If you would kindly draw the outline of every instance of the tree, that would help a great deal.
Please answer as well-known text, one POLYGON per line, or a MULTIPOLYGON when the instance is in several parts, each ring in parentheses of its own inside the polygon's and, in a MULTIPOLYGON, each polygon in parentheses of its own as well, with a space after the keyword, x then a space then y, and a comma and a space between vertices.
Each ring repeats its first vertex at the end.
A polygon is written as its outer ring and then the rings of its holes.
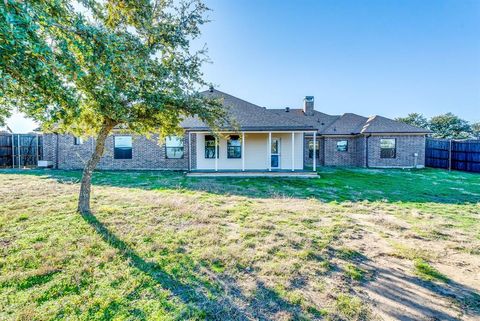
POLYGON ((480 139, 480 122, 476 122, 471 125, 472 134, 474 138, 479 139, 480 139))
POLYGON ((395 120, 414 126, 426 129, 430 128, 429 127, 429 123, 426 117, 425 118, 422 114, 416 113, 410 113, 405 117, 401 117, 395 118, 395 120))
POLYGON ((0 102, 8 111, 15 107, 29 116, 43 123, 44 129, 70 133, 79 136, 96 136, 94 152, 83 170, 77 211, 85 214, 90 212, 90 197, 91 177, 103 153, 107 136, 115 127, 147 136, 157 134, 161 137, 180 132, 179 124, 182 119, 196 115, 214 129, 228 120, 220 101, 208 99, 198 93, 199 88, 206 85, 200 69, 206 58, 204 49, 191 52, 191 41, 200 35, 200 26, 207 22, 205 15, 208 8, 199 0, 191 0, 179 3, 166 0, 111 0, 107 1, 83 0, 77 3, 72 0, 15 1, 5 0, 0 3, 0 39, 1 43, 0 66, 3 93, 0 102))
POLYGON ((447 113, 442 115, 436 116, 431 118, 430 123, 430 128, 433 132, 433 136, 439 138, 443 138, 460 139, 467 138, 471 135, 471 130, 470 126, 468 122, 462 119, 451 113, 447 113))

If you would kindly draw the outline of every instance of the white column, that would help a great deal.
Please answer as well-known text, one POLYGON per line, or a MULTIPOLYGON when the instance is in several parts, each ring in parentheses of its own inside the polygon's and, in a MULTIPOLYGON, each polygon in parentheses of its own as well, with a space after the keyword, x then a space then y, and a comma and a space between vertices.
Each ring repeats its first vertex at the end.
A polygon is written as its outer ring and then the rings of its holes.
POLYGON ((267 163, 268 161, 268 170, 271 171, 271 147, 272 137, 271 132, 269 132, 268 139, 267 154, 268 158, 267 163))
POLYGON ((316 132, 314 132, 313 135, 313 171, 316 172, 316 132))
POLYGON ((219 155, 218 150, 218 139, 216 135, 215 137, 215 171, 218 171, 218 159, 219 155))
POLYGON ((192 135, 191 137, 191 132, 188 132, 188 167, 190 172, 191 170, 191 163, 192 161, 191 156, 192 158, 191 151, 191 139, 192 135))
POLYGON ((245 134, 246 133, 242 132, 242 143, 241 141, 242 145, 241 144, 242 148, 242 171, 245 171, 245 156, 246 158, 245 151, 245 134))
POLYGON ((293 132, 291 133, 292 143, 292 171, 296 170, 295 169, 295 161, 294 163, 295 157, 295 148, 294 150, 295 135, 294 137, 295 133, 293 132))

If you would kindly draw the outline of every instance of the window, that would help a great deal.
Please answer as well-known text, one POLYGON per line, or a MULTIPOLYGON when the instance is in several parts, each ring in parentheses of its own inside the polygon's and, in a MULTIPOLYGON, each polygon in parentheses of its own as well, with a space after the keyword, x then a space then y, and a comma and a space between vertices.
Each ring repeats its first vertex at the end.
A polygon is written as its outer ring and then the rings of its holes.
POLYGON ((166 138, 165 149, 166 147, 166 158, 171 159, 176 159, 183 158, 184 154, 184 143, 183 138, 176 136, 170 136, 166 138))
POLYGON ((215 137, 212 135, 206 135, 205 138, 205 158, 209 159, 213 159, 217 154, 217 159, 218 158, 218 154, 219 146, 217 146, 217 153, 215 151, 215 137))
POLYGON ((241 141, 238 135, 231 135, 228 140, 227 143, 227 158, 241 158, 241 141))
POLYGON ((396 139, 392 138, 394 139, 380 139, 380 157, 383 158, 395 158, 396 156, 396 139))
MULTIPOLYGON (((309 156, 307 156, 311 159, 313 158, 313 154, 314 142, 315 141, 311 140, 308 143, 308 150, 309 156)), ((316 141, 315 142, 315 152, 316 158, 319 158, 320 153, 319 148, 319 144, 318 140, 316 141)))
POLYGON ((83 138, 79 137, 74 137, 74 145, 79 145, 83 144, 84 140, 83 142, 83 138))
POLYGON ((338 141, 336 147, 338 152, 339 151, 344 152, 348 151, 348 141, 346 140, 340 140, 342 141, 338 141))
POLYGON ((132 137, 130 136, 115 136, 114 139, 114 158, 117 159, 132 159, 132 137))

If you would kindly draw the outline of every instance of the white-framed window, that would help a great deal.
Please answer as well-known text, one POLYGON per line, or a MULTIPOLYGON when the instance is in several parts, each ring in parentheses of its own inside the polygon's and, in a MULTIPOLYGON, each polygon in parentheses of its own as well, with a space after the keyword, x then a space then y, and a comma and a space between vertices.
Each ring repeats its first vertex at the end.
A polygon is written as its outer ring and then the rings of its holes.
POLYGON ((182 137, 174 136, 169 136, 166 138, 165 147, 165 152, 166 150, 165 157, 168 159, 176 159, 183 158, 184 154, 184 140, 182 137))
POLYGON ((218 153, 219 147, 218 145, 216 149, 215 146, 215 137, 212 135, 206 135, 205 138, 205 158, 208 159, 214 159, 216 156, 218 159, 218 153))
POLYGON ((240 137, 237 135, 230 135, 227 142, 227 158, 241 158, 242 155, 241 150, 242 146, 241 145, 242 143, 240 137))
POLYGON ((348 141, 346 140, 339 140, 341 141, 337 141, 336 147, 337 151, 344 152, 348 151, 348 141))
POLYGON ((85 142, 84 141, 82 137, 76 137, 75 135, 74 140, 74 145, 81 145, 85 142))
POLYGON ((380 139, 380 158, 395 158, 396 156, 396 139, 394 138, 390 138, 388 139, 380 139))
POLYGON ((132 136, 114 136, 114 159, 132 159, 132 136))

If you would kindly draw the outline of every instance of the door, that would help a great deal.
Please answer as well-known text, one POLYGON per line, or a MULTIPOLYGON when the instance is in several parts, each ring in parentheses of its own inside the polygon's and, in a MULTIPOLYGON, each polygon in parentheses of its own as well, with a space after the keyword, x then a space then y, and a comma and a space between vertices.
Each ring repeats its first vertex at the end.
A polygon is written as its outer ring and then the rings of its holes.
POLYGON ((280 168, 280 138, 272 137, 271 144, 271 167, 272 169, 276 169, 280 168))

